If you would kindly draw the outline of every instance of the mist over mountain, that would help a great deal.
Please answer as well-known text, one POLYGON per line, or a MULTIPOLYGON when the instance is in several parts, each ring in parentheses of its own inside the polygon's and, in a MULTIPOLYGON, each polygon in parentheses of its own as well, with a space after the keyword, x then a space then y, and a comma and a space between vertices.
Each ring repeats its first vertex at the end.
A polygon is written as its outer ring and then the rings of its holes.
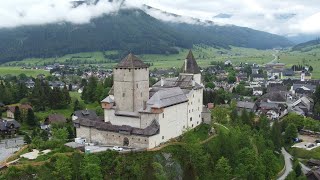
POLYGON ((318 38, 316 39, 302 43, 296 45, 292 47, 292 51, 298 51, 305 52, 310 51, 317 48, 318 50, 320 47, 320 38, 318 38))
POLYGON ((220 26, 216 25, 211 22, 206 23, 190 24, 182 22, 165 22, 151 16, 144 11, 139 9, 122 9, 115 13, 107 14, 100 17, 96 17, 86 24, 74 24, 66 22, 38 25, 22 26, 14 28, 6 28, 0 29, 0 63, 32 57, 55 57, 73 53, 95 51, 118 50, 123 53, 131 51, 137 54, 146 53, 160 54, 167 53, 177 53, 177 47, 186 48, 190 48, 195 44, 204 44, 217 47, 228 48, 234 46, 262 49, 267 49, 277 47, 283 47, 293 45, 290 41, 284 37, 264 32, 242 27, 234 26, 220 26))

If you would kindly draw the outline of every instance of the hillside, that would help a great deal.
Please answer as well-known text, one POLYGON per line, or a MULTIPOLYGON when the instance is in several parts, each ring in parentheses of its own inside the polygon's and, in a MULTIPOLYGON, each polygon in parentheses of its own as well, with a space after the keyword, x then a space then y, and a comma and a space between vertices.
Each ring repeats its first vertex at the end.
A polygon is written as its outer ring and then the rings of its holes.
POLYGON ((208 26, 179 23, 166 23, 152 17, 141 10, 132 9, 128 10, 121 10, 116 14, 103 16, 92 20, 91 23, 79 25, 67 23, 51 24, 35 26, 27 26, 10 29, 0 29, 0 63, 34 57, 42 58, 49 57, 59 57, 66 54, 84 52, 114 50, 120 50, 123 54, 131 51, 137 54, 167 54, 178 53, 176 47, 187 48, 191 48, 193 44, 204 44, 212 46, 228 48, 230 45, 235 46, 262 49, 267 49, 275 47, 291 45, 290 41, 283 37, 263 32, 241 27, 233 26, 222 26, 212 25, 208 26))
POLYGON ((310 51, 314 49, 320 48, 320 39, 314 39, 316 40, 307 41, 309 42, 302 43, 295 45, 292 49, 292 51, 297 51, 306 52, 310 51))

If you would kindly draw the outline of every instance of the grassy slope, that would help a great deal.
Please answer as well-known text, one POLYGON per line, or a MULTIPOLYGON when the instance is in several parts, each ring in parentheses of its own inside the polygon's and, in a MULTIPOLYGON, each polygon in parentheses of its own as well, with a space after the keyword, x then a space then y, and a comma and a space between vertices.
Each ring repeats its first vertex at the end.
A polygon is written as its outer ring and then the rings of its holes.
POLYGON ((319 79, 320 77, 320 48, 319 48, 306 52, 301 52, 297 51, 291 52, 287 51, 283 52, 280 53, 280 62, 286 63, 287 68, 288 67, 290 67, 294 64, 299 65, 297 64, 305 65, 309 65, 313 66, 314 71, 312 74, 313 78, 315 78, 319 79))
MULTIPOLYGON (((240 62, 247 63, 253 63, 264 64, 271 61, 274 57, 271 55, 275 52, 272 50, 259 50, 247 48, 232 47, 232 50, 218 49, 206 46, 194 46, 193 51, 195 57, 199 65, 203 67, 209 66, 211 61, 223 61, 230 59, 235 64, 239 64, 240 62)), ((32 58, 26 59, 20 62, 12 62, 4 64, 3 66, 13 65, 20 66, 22 62, 26 65, 35 65, 39 66, 50 63, 57 62, 64 62, 71 59, 73 60, 86 61, 86 64, 100 62, 100 67, 105 68, 111 68, 117 63, 111 61, 110 59, 105 59, 102 52, 85 52, 83 53, 71 54, 55 58, 32 58)), ((320 69, 318 68, 320 64, 320 48, 305 52, 296 52, 284 51, 280 52, 280 62, 286 63, 288 68, 295 64, 308 64, 314 66, 313 78, 320 78, 320 69)), ((179 54, 163 55, 148 54, 140 55, 140 58, 146 62, 152 64, 150 69, 159 68, 165 69, 174 67, 179 68, 182 66, 184 59, 188 53, 188 49, 181 49, 179 54)), ((4 75, 10 73, 16 75, 22 73, 33 76, 42 73, 47 74, 48 72, 41 70, 23 70, 18 67, 0 67, 0 75, 4 75)), ((112 54, 117 53, 116 51, 109 51, 105 54, 112 54)))
POLYGON ((38 75, 38 74, 42 74, 49 75, 49 71, 42 70, 28 69, 21 69, 21 67, 4 67, 0 66, 0 76, 3 76, 9 74, 14 75, 18 75, 22 73, 26 74, 28 76, 32 76, 34 77, 38 75))

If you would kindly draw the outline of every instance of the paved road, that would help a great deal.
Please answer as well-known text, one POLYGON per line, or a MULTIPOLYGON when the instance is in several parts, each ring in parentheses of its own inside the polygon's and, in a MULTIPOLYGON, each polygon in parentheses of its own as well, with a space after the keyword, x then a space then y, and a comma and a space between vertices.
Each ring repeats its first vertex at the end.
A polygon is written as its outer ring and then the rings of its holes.
POLYGON ((17 151, 23 146, 24 142, 22 137, 18 137, 16 138, 1 140, 0 143, 0 163, 5 160, 9 157, 15 152, 17 151))
POLYGON ((287 176, 293 169, 292 168, 292 162, 291 160, 292 156, 283 148, 282 147, 281 152, 283 155, 284 156, 286 169, 284 173, 281 177, 278 178, 278 180, 284 180, 287 176))
POLYGON ((301 166, 301 169, 304 174, 307 174, 311 169, 305 165, 303 163, 299 162, 301 166))

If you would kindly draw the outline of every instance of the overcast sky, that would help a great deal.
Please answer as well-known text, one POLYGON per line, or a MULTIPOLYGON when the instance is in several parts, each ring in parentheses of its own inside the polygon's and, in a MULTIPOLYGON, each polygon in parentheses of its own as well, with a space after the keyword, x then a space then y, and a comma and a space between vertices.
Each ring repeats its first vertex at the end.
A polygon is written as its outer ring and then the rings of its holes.
MULTIPOLYGON (((252 28, 282 35, 293 35, 301 33, 316 34, 320 34, 320 0, 196 0, 128 0, 123 4, 125 8, 138 7, 142 7, 143 3, 159 9, 187 17, 193 17, 205 20, 211 20, 221 25, 230 24, 252 28)), ((93 18, 101 15, 104 13, 114 13, 119 9, 121 2, 118 1, 111 3, 106 0, 100 0, 98 4, 94 5, 82 5, 73 9, 70 0, 3 0, 0 5, 0 27, 13 27, 32 24, 41 24, 65 21, 75 23, 87 23, 93 18)), ((157 11, 150 11, 149 9, 148 13, 156 18, 168 21, 180 21, 193 22, 186 18, 181 18, 177 19, 163 14, 157 11)))

